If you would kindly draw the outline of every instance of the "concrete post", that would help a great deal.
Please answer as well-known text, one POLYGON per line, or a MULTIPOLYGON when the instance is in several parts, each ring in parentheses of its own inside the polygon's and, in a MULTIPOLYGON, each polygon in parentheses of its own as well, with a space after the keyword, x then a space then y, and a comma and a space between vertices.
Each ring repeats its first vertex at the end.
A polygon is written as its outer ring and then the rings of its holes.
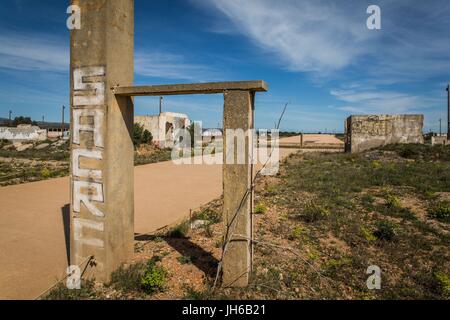
POLYGON ((134 63, 134 0, 73 0, 72 4, 81 7, 81 29, 71 31, 71 220, 71 265, 80 265, 90 256, 94 256, 95 263, 87 275, 101 281, 108 281, 111 272, 128 259, 133 252, 134 231, 133 158, 132 132, 133 128, 133 103, 130 97, 115 97, 110 88, 119 85, 133 85, 134 63))
POLYGON ((448 102, 447 100, 448 106, 447 104, 448 118, 447 135, 447 140, 450 140, 450 84, 448 84, 447 89, 447 94, 448 102))
POLYGON ((241 129, 247 133, 254 127, 253 117, 254 107, 254 93, 247 91, 225 91, 224 96, 224 152, 223 179, 223 189, 224 195, 223 214, 225 226, 225 232, 224 237, 226 241, 231 241, 223 259, 222 280, 223 286, 243 287, 248 285, 250 275, 252 267, 252 245, 250 240, 241 237, 252 238, 252 219, 253 197, 251 193, 245 196, 251 186, 253 173, 252 159, 253 147, 252 134, 245 136, 245 162, 241 164, 237 163, 238 158, 237 153, 238 141, 231 141, 235 138, 226 131, 230 129, 241 129), (235 164, 227 164, 227 158, 230 154, 234 156, 235 164))

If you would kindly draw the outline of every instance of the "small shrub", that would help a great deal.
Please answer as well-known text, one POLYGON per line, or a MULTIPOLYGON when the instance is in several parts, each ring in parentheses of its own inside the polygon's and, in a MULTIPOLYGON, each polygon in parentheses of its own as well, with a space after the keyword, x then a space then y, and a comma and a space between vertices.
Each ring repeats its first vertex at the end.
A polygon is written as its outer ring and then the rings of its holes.
POLYGON ((161 260, 158 256, 157 258, 153 258, 148 261, 146 269, 141 279, 141 285, 143 290, 148 294, 153 294, 159 292, 163 290, 166 282, 167 273, 163 266, 156 264, 161 260))
POLYGON ((212 224, 211 223, 207 223, 204 227, 204 232, 206 237, 211 238, 215 235, 214 234, 212 227, 211 228, 212 224))
POLYGON ((203 291, 198 291, 193 288, 192 286, 188 285, 184 285, 183 289, 185 291, 183 299, 186 300, 206 300, 208 297, 208 291, 206 290, 202 292, 203 291))
POLYGON ((374 235, 377 239, 382 240, 391 241, 395 239, 397 237, 398 233, 398 226, 395 224, 391 222, 387 221, 379 221, 377 224, 377 229, 374 233, 374 235))
POLYGON ((371 205, 373 204, 375 200, 374 196, 370 195, 371 194, 367 194, 363 196, 361 200, 364 203, 362 204, 371 205))
POLYGON ((43 168, 40 173, 43 178, 45 179, 50 178, 51 174, 52 173, 48 170, 50 169, 44 168, 43 168))
POLYGON ((135 122, 133 129, 133 142, 135 146, 138 146, 142 144, 147 144, 151 143, 153 139, 152 134, 141 125, 136 123, 135 122))
POLYGON ((153 139, 153 137, 151 133, 150 131, 149 133, 149 131, 145 129, 142 134, 141 143, 146 144, 151 144, 153 139))
POLYGON ((445 273, 441 272, 437 271, 439 272, 434 272, 433 275, 434 285, 439 294, 443 295, 447 295, 450 291, 450 279, 445 273))
POLYGON ((450 221, 450 203, 445 201, 433 205, 428 211, 428 214, 431 218, 443 221, 450 221))
POLYGON ((254 213, 257 214, 263 214, 267 213, 268 209, 267 206, 266 206, 262 203, 258 203, 254 210, 254 213))
POLYGON ((173 228, 173 229, 169 231, 168 236, 172 238, 186 238, 187 235, 189 231, 189 223, 186 221, 173 228))
POLYGON ((222 217, 220 212, 217 211, 209 208, 207 208, 196 214, 195 215, 195 219, 200 220, 205 220, 210 222, 213 224, 219 223, 220 222, 222 217))
POLYGON ((223 240, 222 238, 220 239, 215 242, 215 247, 218 248, 222 248, 223 246, 223 240))
POLYGON ((319 205, 312 202, 311 202, 306 205, 306 206, 301 215, 301 217, 304 221, 309 222, 313 222, 325 219, 329 217, 331 212, 327 209, 319 205))
POLYGON ((301 239, 302 234, 303 230, 300 226, 297 226, 292 232, 289 238, 291 240, 297 240, 301 239))
POLYGON ((278 189, 277 186, 278 185, 269 185, 266 189, 266 194, 269 195, 274 195, 276 194, 278 189))
POLYGON ((373 160, 371 164, 372 168, 377 169, 381 167, 382 166, 380 162, 381 161, 373 160))
POLYGON ((192 264, 192 260, 190 256, 179 256, 177 259, 177 260, 179 263, 184 265, 185 264, 192 264))
POLYGON ((362 236, 368 241, 375 241, 377 239, 372 232, 367 229, 366 227, 362 226, 360 229, 362 236))
POLYGON ((118 269, 112 273, 110 282, 107 286, 112 286, 117 289, 127 292, 139 291, 141 288, 141 279, 143 275, 145 268, 145 263, 137 263, 126 267, 122 266, 118 269))
POLYGON ((94 289, 95 281, 93 280, 81 280, 81 289, 79 290, 74 289, 72 290, 68 289, 64 281, 60 283, 54 288, 44 297, 41 299, 46 300, 84 300, 96 298, 94 289))
POLYGON ((433 200, 437 198, 439 196, 433 191, 428 191, 430 190, 426 191, 425 190, 424 196, 428 199, 433 200))
POLYGON ((386 198, 386 206, 391 209, 401 209, 402 207, 402 205, 400 199, 394 195, 388 194, 386 198))

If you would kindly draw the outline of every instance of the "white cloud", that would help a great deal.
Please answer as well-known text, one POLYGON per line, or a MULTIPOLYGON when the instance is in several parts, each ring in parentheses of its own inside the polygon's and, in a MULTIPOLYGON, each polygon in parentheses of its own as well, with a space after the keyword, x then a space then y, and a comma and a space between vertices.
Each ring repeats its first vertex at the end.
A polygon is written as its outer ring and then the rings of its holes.
POLYGON ((14 33, 6 34, 4 33, 0 35, 0 68, 16 70, 36 71, 68 72, 69 68, 69 51, 68 40, 60 39, 44 34, 30 34, 14 33))
POLYGON ((226 17, 233 26, 236 33, 243 34, 261 48, 279 58, 270 60, 271 63, 282 64, 285 69, 296 72, 313 72, 313 80, 353 77, 362 77, 374 83, 393 84, 400 82, 418 81, 439 75, 446 75, 450 70, 450 43, 448 38, 450 7, 448 0, 436 0, 422 3, 414 0, 401 0, 393 1, 379 0, 377 4, 381 7, 382 21, 382 30, 374 31, 366 29, 367 6, 371 3, 364 1, 298 0, 281 0, 275 2, 271 0, 211 0, 207 5, 201 0, 190 0, 199 5, 212 7, 220 14, 216 20, 226 17), (351 71, 349 74, 336 71, 351 71))
POLYGON ((135 70, 138 75, 148 77, 194 81, 205 81, 217 78, 217 73, 210 67, 205 65, 192 63, 188 62, 184 56, 178 54, 156 51, 149 51, 139 50, 135 56, 135 70))
POLYGON ((292 71, 310 71, 327 72, 337 70, 352 64, 359 56, 368 51, 367 44, 373 34, 367 33, 364 17, 348 15, 347 11, 341 6, 321 1, 282 1, 260 0, 256 1, 236 0, 214 0, 210 2, 235 25, 236 29, 251 39, 259 46, 279 56, 284 63, 286 68, 292 71))
MULTIPOLYGON (((27 33, 0 33, 0 68, 13 70, 30 71, 61 72, 68 72, 70 64, 70 52, 68 43, 68 39, 62 39, 47 34, 27 33)), ((201 81, 205 79, 217 78, 217 74, 211 67, 200 64, 190 63, 182 55, 159 51, 144 50, 136 51, 135 62, 135 70, 137 74, 147 77, 187 80, 192 81, 201 81)))
POLYGON ((353 113, 366 114, 393 114, 417 112, 417 110, 426 110, 434 106, 438 103, 438 100, 420 96, 415 96, 400 92, 379 90, 375 91, 338 90, 333 90, 329 93, 337 99, 349 104, 337 109, 353 113))

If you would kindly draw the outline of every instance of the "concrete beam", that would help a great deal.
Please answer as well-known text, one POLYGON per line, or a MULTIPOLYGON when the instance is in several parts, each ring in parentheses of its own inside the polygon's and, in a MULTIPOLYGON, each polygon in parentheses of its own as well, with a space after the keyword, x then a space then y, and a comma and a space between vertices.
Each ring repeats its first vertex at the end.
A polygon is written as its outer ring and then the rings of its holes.
POLYGON ((261 80, 255 81, 220 82, 209 83, 189 84, 162 85, 144 86, 119 86, 113 88, 113 93, 118 96, 157 96, 176 95, 199 94, 215 94, 233 90, 242 91, 248 91, 255 92, 268 91, 268 87, 267 83, 261 80))
POLYGON ((133 127, 133 103, 130 97, 117 97, 108 89, 118 84, 127 86, 133 84, 134 68, 134 0, 73 0, 72 4, 78 5, 81 9, 82 25, 80 30, 72 30, 71 35, 71 203, 71 265, 81 265, 89 256, 94 256, 95 263, 86 274, 100 281, 108 281, 111 273, 129 258, 133 252, 134 234, 133 149, 132 133, 133 127))
POLYGON ((227 91, 224 95, 224 154, 223 177, 223 192, 224 196, 223 213, 225 228, 224 239, 230 243, 223 259, 222 280, 222 285, 226 287, 244 287, 248 285, 252 266, 252 244, 248 239, 252 238, 252 224, 253 194, 248 192, 251 188, 253 173, 252 156, 253 148, 252 135, 247 135, 245 139, 245 164, 227 164, 227 155, 232 153, 235 159, 237 158, 237 144, 230 140, 231 136, 227 137, 226 129, 240 129, 248 133, 254 126, 254 93, 247 91, 227 91))

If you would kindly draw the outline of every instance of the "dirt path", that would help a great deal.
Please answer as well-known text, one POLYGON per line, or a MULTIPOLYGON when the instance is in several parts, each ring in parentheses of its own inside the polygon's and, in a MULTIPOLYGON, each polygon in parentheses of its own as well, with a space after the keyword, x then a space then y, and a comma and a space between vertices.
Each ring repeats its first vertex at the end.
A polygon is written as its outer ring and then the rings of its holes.
MULTIPOLYGON (((0 299, 32 299, 36 297, 63 276, 68 263, 66 244, 68 230, 64 228, 69 218, 69 178, 55 179, 0 188, 0 299)), ((173 223, 189 215, 189 210, 194 209, 220 196, 222 192, 222 173, 220 165, 174 165, 171 161, 135 167, 135 233, 147 233, 173 223)), ((295 149, 280 149, 281 157, 296 151, 295 149)))

